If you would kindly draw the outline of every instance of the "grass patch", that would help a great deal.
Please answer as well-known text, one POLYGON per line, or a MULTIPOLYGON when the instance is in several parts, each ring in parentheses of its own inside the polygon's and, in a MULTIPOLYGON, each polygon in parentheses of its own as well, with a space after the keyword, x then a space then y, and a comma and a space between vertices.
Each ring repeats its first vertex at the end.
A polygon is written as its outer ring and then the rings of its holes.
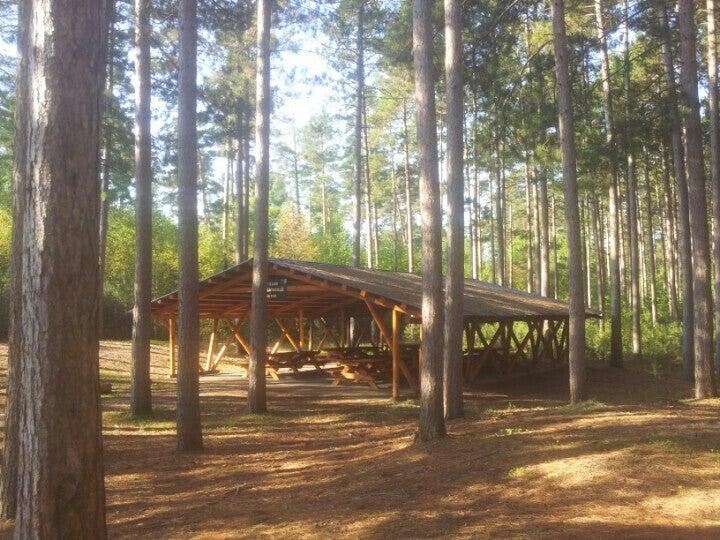
POLYGON ((509 427, 511 428, 506 428, 500 429, 497 433, 498 436, 506 436, 518 434, 527 433, 528 431, 527 429, 521 428, 517 428, 509 427))
POLYGON ((529 467, 522 466, 512 468, 508 471, 507 476, 512 479, 527 479, 531 477, 536 476, 537 473, 529 467))
POLYGON ((104 426, 108 427, 132 429, 140 429, 146 431, 163 431, 175 429, 175 410, 165 407, 156 407, 151 416, 135 417, 131 416, 129 410, 111 411, 104 411, 102 417, 104 426))
POLYGON ((213 429, 232 429, 244 427, 251 427, 260 430, 276 427, 288 423, 288 417, 275 413, 267 412, 265 413, 235 415, 215 418, 204 422, 205 427, 213 429))
POLYGON ((560 406, 556 408, 557 411, 567 413, 581 413, 590 412, 598 410, 603 410, 609 408, 608 404, 592 399, 583 401, 576 404, 569 404, 560 406))

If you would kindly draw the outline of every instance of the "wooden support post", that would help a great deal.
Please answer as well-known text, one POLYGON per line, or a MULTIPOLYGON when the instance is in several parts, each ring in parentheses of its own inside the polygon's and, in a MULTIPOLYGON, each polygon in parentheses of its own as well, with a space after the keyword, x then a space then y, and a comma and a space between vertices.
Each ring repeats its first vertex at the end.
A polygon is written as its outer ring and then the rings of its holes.
POLYGON ((308 341, 307 350, 309 351, 313 350, 313 329, 315 324, 315 320, 312 318, 309 319, 308 336, 308 341))
POLYGON ((298 316, 299 338, 299 347, 301 351, 304 347, 305 339, 305 326, 304 315, 303 310, 300 310, 298 316))
POLYGON ((348 333, 347 320, 346 315, 345 308, 342 308, 339 313, 340 331, 340 347, 347 347, 348 341, 348 333))
POLYGON ((400 347, 400 334, 401 314, 395 309, 393 309, 392 314, 392 398, 395 402, 399 400, 399 379, 400 347))
POLYGON ((215 340, 218 327, 218 319, 213 319, 213 327, 209 342, 206 360, 205 370, 210 371, 212 364, 215 340))
POLYGON ((370 302, 366 300, 366 304, 375 323, 388 346, 392 348, 392 339, 390 333, 387 328, 380 314, 375 306, 370 302))
POLYGON ((175 326, 175 319, 168 319, 169 343, 169 359, 170 377, 176 377, 177 373, 177 364, 175 346, 176 339, 175 326))

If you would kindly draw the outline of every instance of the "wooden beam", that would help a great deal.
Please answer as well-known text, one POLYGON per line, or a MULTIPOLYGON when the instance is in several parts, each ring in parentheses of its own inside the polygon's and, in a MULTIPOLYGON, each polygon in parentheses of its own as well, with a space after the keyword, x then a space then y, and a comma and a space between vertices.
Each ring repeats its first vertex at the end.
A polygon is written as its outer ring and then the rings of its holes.
POLYGON ((289 333, 288 329, 284 326, 279 318, 274 318, 274 320, 285 336, 293 347, 294 347, 297 352, 300 352, 301 350, 298 344, 289 333))
POLYGON ((392 399, 395 401, 399 400, 399 373, 400 351, 400 315, 399 311, 394 309, 392 312, 392 391, 392 399))
POLYGON ((364 300, 371 314, 383 337, 389 348, 392 348, 392 337, 385 324, 380 314, 375 306, 369 300, 364 300))
POLYGON ((168 319, 169 343, 169 361, 170 377, 174 377, 177 376, 177 363, 175 347, 176 338, 175 323, 175 319, 168 319))
POLYGON ((214 349, 214 345, 216 337, 216 333, 218 328, 218 319, 213 319, 213 327, 209 342, 206 360, 206 365, 205 367, 206 371, 210 371, 212 363, 212 358, 214 349))
POLYGON ((241 323, 240 319, 237 324, 238 325, 233 325, 229 319, 225 319, 230 329, 232 336, 240 345, 245 351, 248 356, 251 354, 251 348, 249 344, 245 341, 239 331, 240 329, 241 323))

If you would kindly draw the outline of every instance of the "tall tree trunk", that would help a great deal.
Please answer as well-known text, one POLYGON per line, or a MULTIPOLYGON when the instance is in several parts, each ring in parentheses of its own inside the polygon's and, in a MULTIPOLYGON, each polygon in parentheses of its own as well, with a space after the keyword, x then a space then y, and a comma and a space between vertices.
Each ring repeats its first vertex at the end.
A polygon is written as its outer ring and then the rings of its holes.
POLYGON ((197 0, 180 0, 180 54, 178 116, 178 163, 180 259, 178 334, 179 348, 177 382, 177 444, 180 451, 193 451, 203 449, 199 395, 199 279, 198 254, 197 181, 197 85, 196 81, 197 65, 197 0))
POLYGON ((101 170, 100 187, 99 234, 99 258, 100 278, 99 282, 100 304, 98 321, 99 329, 99 337, 102 338, 104 329, 104 293, 107 237, 109 204, 108 195, 111 179, 110 153, 112 148, 113 134, 113 126, 111 122, 103 121, 102 117, 108 115, 108 108, 113 99, 114 83, 114 64, 113 45, 115 33, 115 20, 117 15, 116 0, 109 0, 108 6, 110 19, 107 36, 107 67, 105 75, 105 87, 102 104, 101 117, 102 144, 100 170, 101 170))
POLYGON ((714 223, 713 234, 713 256, 715 268, 714 276, 715 288, 715 302, 714 306, 715 318, 715 338, 714 361, 715 370, 720 372, 720 117, 718 109, 718 81, 715 0, 706 0, 708 53, 708 85, 709 107, 708 112, 711 135, 710 147, 711 153, 712 214, 714 223))
POLYGON ((669 116, 668 123, 671 141, 675 174, 678 209, 678 242, 682 285, 683 311, 682 318, 683 330, 682 349, 684 374, 687 379, 692 381, 694 374, 694 317, 693 272, 689 212, 689 201, 686 172, 685 152, 682 141, 682 127, 677 100, 675 75, 670 32, 667 12, 663 5, 659 14, 663 37, 662 50, 666 81, 666 89, 669 102, 669 116))
MULTIPOLYGON (((674 202, 670 182, 670 170, 669 159, 666 147, 663 143, 662 151, 663 196, 662 194, 663 205, 660 205, 661 214, 663 225, 663 251, 665 262, 664 268, 667 294, 668 298, 668 309, 670 317, 674 320, 677 320, 679 316, 677 292, 677 260, 675 256, 676 251, 675 220, 674 202)), ((660 197, 658 193, 658 201, 660 197)))
POLYGON ((641 307, 640 292, 640 252, 638 242, 638 219, 637 196, 637 184, 635 170, 634 158, 632 154, 628 154, 627 180, 628 192, 627 196, 628 206, 628 214, 630 269, 630 285, 632 320, 631 328, 632 344, 632 352, 636 355, 641 355, 641 330, 640 311, 641 307))
POLYGON ((579 219, 572 94, 570 83, 563 0, 553 0, 551 4, 553 20, 555 67, 557 83, 557 101, 559 121, 559 132, 562 160, 563 179, 565 187, 565 214, 567 227, 568 249, 569 317, 569 343, 570 399, 571 403, 577 403, 585 399, 586 389, 585 358, 585 308, 583 294, 583 287, 581 234, 579 219))
POLYGON ((223 269, 228 267, 227 247, 229 232, 230 206, 232 178, 231 165, 233 153, 230 138, 227 139, 226 146, 226 154, 225 158, 226 165, 224 179, 222 215, 222 225, 221 229, 223 269))
POLYGON ((462 65, 462 19, 461 0, 445 0, 445 60, 447 115, 447 208, 448 232, 447 236, 448 268, 446 281, 445 316, 444 377, 444 407, 446 419, 463 417, 463 386, 462 373, 464 270, 464 183, 463 170, 464 150, 463 146, 464 116, 462 65))
POLYGON ((556 222, 555 198, 553 194, 550 201, 551 223, 552 248, 553 250, 553 298, 557 299, 559 296, 559 285, 558 262, 557 227, 556 222))
POLYGON ((244 243, 244 232, 243 228, 244 220, 244 213, 247 211, 244 204, 244 188, 243 181, 244 163, 243 130, 243 120, 244 108, 239 100, 237 108, 236 130, 237 146, 236 163, 234 180, 235 184, 235 198, 236 202, 235 223, 236 228, 235 241, 235 263, 238 264, 244 260, 244 255, 243 251, 244 243))
POLYGON ((130 409, 132 415, 136 417, 150 415, 152 411, 150 376, 150 341, 152 333, 151 303, 152 297, 152 181, 151 158, 151 123, 150 22, 150 0, 135 0, 135 130, 136 136, 135 151, 136 191, 135 288, 135 301, 133 312, 132 353, 133 357, 131 398, 130 409))
MULTIPOLYGON (((398 194, 396 177, 395 158, 394 148, 391 148, 391 169, 392 207, 392 223, 393 245, 393 270, 397 272, 398 270, 399 255, 398 242, 398 225, 399 217, 398 194)), ((323 211, 324 209, 324 181, 323 183, 323 211)), ((323 233, 324 231, 324 217, 323 219, 323 233)))
POLYGON ((643 148, 644 164, 645 196, 646 203, 647 235, 648 265, 651 314, 651 320, 653 325, 657 324, 658 319, 657 310, 657 286, 656 269, 657 265, 654 238, 652 195, 647 149, 643 148))
MULTIPOLYGON (((606 285, 605 271, 606 267, 606 258, 604 246, 604 233, 597 196, 593 194, 591 202, 592 203, 593 223, 593 232, 595 241, 596 261, 597 293, 597 305, 601 313, 605 314, 606 303, 605 299, 606 291, 605 289, 606 285)), ((600 328, 604 333, 604 318, 600 320, 600 328)))
MULTIPOLYGON (((640 278, 641 254, 638 226, 639 219, 636 171, 632 144, 633 134, 631 125, 626 124, 627 176, 628 223, 630 268, 630 286, 632 321, 632 351, 636 356, 641 354, 641 293, 640 278)), ((632 90, 630 86, 630 70, 629 19, 628 0, 623 0, 623 40, 624 44, 623 83, 625 94, 626 118, 629 119, 633 106, 632 90)))
POLYGON ((360 267, 361 240, 361 201, 363 172, 362 153, 362 132, 364 85, 364 26, 365 4, 364 0, 360 0, 358 5, 357 24, 356 90, 355 130, 354 151, 355 168, 353 210, 354 218, 353 255, 353 267, 360 267))
POLYGON ((689 212, 691 236, 693 277, 695 377, 695 394, 698 399, 716 396, 714 375, 712 333, 713 329, 712 312, 709 239, 707 223, 707 208, 700 114, 700 104, 698 96, 696 50, 693 0, 679 0, 679 11, 678 16, 680 35, 681 65, 681 80, 683 104, 682 112, 685 129, 686 163, 688 180, 689 212))
POLYGON ((502 168, 499 136, 496 128, 494 144, 494 155, 493 159, 494 163, 494 172, 496 183, 496 196, 495 200, 496 212, 497 252, 497 270, 500 286, 506 286, 506 271, 505 220, 504 212, 505 210, 505 195, 504 176, 502 173, 502 168))
POLYGON ((610 348, 610 366, 621 367, 623 363, 621 313, 622 293, 622 281, 620 259, 621 253, 621 239, 619 221, 618 168, 615 135, 614 130, 612 97, 610 85, 609 64, 603 11, 602 0, 594 0, 597 36, 600 43, 601 61, 601 75, 603 91, 603 111, 605 119, 606 141, 612 162, 612 171, 608 187, 609 232, 610 240, 609 244, 610 278, 610 315, 611 325, 610 348))
POLYGON ((247 404, 249 413, 261 413, 266 411, 266 379, 265 368, 267 361, 267 302, 266 295, 268 275, 268 207, 269 201, 270 129, 271 97, 270 72, 271 0, 257 0, 257 42, 255 147, 256 151, 256 190, 253 271, 251 335, 251 350, 248 373, 248 387, 247 404))
POLYGON ((243 251, 243 259, 247 259, 249 255, 250 233, 250 205, 251 175, 250 170, 251 166, 250 143, 251 123, 250 106, 251 105, 249 94, 246 90, 246 101, 244 131, 244 156, 245 162, 244 167, 244 213, 243 240, 244 244, 243 251))
POLYGON ((367 221, 366 222, 367 248, 367 267, 372 268, 376 265, 377 251, 375 243, 375 221, 373 213, 374 202, 372 196, 372 179, 370 167, 370 155, 368 133, 366 103, 365 97, 363 92, 362 107, 362 120, 364 153, 364 168, 366 187, 366 193, 365 204, 367 221))
POLYGON ((301 210, 300 187, 300 181, 299 164, 297 142, 297 129, 293 120, 293 170, 295 194, 295 203, 297 211, 299 215, 301 210))
MULTIPOLYGON (((541 296, 549 296, 549 235, 548 202, 547 177, 544 172, 541 172, 538 182, 538 223, 539 257, 539 288, 541 296)), ((554 295, 557 296, 557 291, 554 291, 554 295)))
POLYGON ((405 162, 404 163, 405 185, 405 200, 406 222, 407 255, 408 265, 408 272, 412 273, 414 271, 413 242, 413 223, 412 208, 411 189, 410 166, 409 141, 407 103, 406 99, 403 99, 403 120, 404 138, 403 136, 405 162))
POLYGON ((22 375, 10 399, 19 398, 19 439, 15 538, 106 538, 98 362, 99 261, 99 197, 98 180, 101 101, 108 22, 108 1, 82 0, 67 1, 39 0, 20 4, 20 35, 21 57, 18 88, 17 131, 19 146, 15 154, 15 186, 22 188, 22 201, 15 205, 15 223, 21 223, 14 235, 15 256, 13 284, 22 288, 14 294, 12 350, 17 357, 10 368, 20 367, 22 375))
POLYGON ((527 287, 527 292, 531 293, 534 292, 534 281, 533 246, 532 236, 533 230, 532 198, 531 193, 531 186, 530 169, 528 152, 525 152, 525 163, 524 167, 525 177, 525 198, 526 220, 526 234, 527 238, 526 243, 527 249, 526 257, 527 287))
POLYGON ((413 59, 415 74, 415 92, 419 162, 420 166, 420 190, 422 233, 422 334, 420 376, 420 410, 419 423, 416 440, 427 441, 445 436, 445 424, 443 410, 443 366, 444 330, 441 228, 441 209, 439 187, 437 132, 435 98, 435 85, 432 59, 433 55, 432 6, 431 0, 413 0, 413 59))

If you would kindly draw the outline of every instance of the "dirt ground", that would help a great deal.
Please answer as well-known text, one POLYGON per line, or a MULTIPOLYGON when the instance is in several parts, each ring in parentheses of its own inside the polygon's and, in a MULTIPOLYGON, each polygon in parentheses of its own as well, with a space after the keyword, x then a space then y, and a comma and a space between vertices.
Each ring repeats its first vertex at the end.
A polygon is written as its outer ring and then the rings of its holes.
MULTIPOLYGON (((163 347, 153 347, 155 416, 152 420, 132 421, 126 416, 130 344, 104 341, 101 348, 102 378, 113 383, 114 394, 103 398, 108 530, 111 537, 174 537, 226 538, 247 537, 438 537, 708 538, 720 536, 720 400, 691 401, 689 387, 674 373, 654 377, 637 365, 621 370, 595 367, 589 371, 591 401, 576 407, 566 406, 566 373, 557 372, 505 383, 480 386, 466 394, 467 418, 450 423, 448 439, 424 446, 412 445, 418 405, 412 400, 392 404, 387 387, 378 393, 357 385, 334 387, 323 377, 308 373, 268 382, 269 414, 244 416, 246 383, 232 372, 201 378, 205 452, 194 454, 177 454, 174 433, 174 384, 167 376, 163 347)), ((6 349, 0 345, 0 363, 5 364, 6 349)))

